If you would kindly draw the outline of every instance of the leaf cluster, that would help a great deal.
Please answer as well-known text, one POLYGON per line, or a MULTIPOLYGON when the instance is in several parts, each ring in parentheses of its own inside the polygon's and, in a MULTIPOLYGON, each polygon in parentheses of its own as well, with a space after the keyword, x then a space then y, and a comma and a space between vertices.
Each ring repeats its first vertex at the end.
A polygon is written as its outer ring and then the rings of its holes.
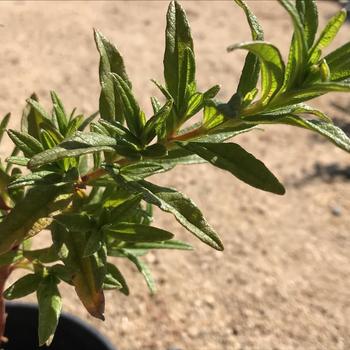
POLYGON ((279 0, 293 22, 294 28, 287 64, 275 45, 264 41, 263 31, 256 18, 243 0, 234 0, 244 11, 251 29, 252 40, 228 47, 228 51, 240 49, 248 51, 237 89, 228 102, 216 100, 220 87, 216 85, 203 92, 197 90, 194 45, 185 12, 177 2, 170 2, 166 18, 164 65, 164 83, 154 82, 162 97, 150 97, 154 115, 146 117, 133 92, 123 59, 117 48, 98 31, 94 31, 96 46, 100 56, 99 73, 101 89, 98 111, 87 118, 74 112, 68 113, 55 91, 51 93, 52 111, 47 113, 34 94, 28 100, 22 117, 21 130, 6 129, 10 115, 4 117, 0 125, 0 140, 6 130, 14 145, 14 150, 0 169, 0 265, 27 269, 29 273, 12 284, 3 295, 8 299, 15 299, 36 292, 39 305, 39 344, 50 343, 57 325, 62 303, 58 285, 64 283, 71 284, 88 313, 104 320, 104 291, 114 289, 128 296, 130 288, 117 265, 121 258, 133 263, 143 276, 150 290, 155 292, 155 284, 148 267, 141 258, 151 249, 193 249, 189 244, 175 239, 173 234, 152 224, 154 206, 174 216, 178 223, 203 242, 217 250, 223 250, 223 245, 218 235, 192 200, 175 189, 159 186, 145 179, 152 175, 170 170, 178 164, 208 163, 230 173, 240 180, 258 189, 281 195, 285 192, 284 187, 266 165, 236 143, 226 141, 242 133, 251 131, 260 124, 285 124, 310 130, 323 136, 345 151, 350 151, 350 140, 324 113, 305 104, 306 101, 332 91, 350 91, 350 42, 325 56, 321 53, 331 42, 345 20, 345 11, 338 12, 317 36, 318 18, 316 2, 312 0, 299 1, 279 0), (31 249, 31 239, 45 229, 50 230, 52 242, 47 248, 31 249), (200 113, 202 117, 199 123, 191 123, 191 118, 200 113))

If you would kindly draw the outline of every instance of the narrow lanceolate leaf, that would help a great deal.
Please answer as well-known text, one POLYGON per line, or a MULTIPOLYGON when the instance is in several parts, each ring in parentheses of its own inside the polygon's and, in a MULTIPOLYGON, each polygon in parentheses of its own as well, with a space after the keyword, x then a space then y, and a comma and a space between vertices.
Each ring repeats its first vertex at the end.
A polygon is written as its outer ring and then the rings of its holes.
POLYGON ((51 124, 50 118, 46 112, 42 109, 38 103, 38 98, 36 94, 32 94, 30 99, 27 100, 27 104, 23 112, 21 120, 21 131, 25 132, 37 139, 39 139, 40 124, 45 121, 51 124))
POLYGON ((185 54, 184 58, 184 62, 182 67, 182 71, 180 73, 180 78, 178 92, 179 96, 178 97, 179 104, 177 106, 178 113, 181 117, 180 123, 184 122, 188 118, 186 114, 187 107, 188 101, 192 95, 196 92, 195 73, 195 59, 194 54, 190 48, 186 47, 184 54, 185 54))
POLYGON ((262 162, 246 151, 242 147, 237 144, 231 143, 219 143, 221 144, 207 143, 191 142, 189 143, 182 143, 181 146, 197 154, 215 166, 228 171, 239 179, 248 184, 259 189, 281 195, 285 193, 285 190, 283 186, 278 180, 267 168, 262 162))
POLYGON ((1 255, 0 256, 0 266, 9 265, 10 265, 18 261, 23 259, 23 255, 20 252, 11 250, 1 255))
POLYGON ((156 287, 155 282, 147 265, 131 252, 126 250, 122 250, 123 253, 125 257, 127 257, 130 261, 134 263, 137 268, 142 274, 143 275, 147 285, 151 292, 151 293, 155 293, 156 289, 156 287))
POLYGON ((294 31, 289 54, 287 66, 285 72, 284 82, 283 86, 280 91, 281 93, 292 88, 294 86, 299 84, 303 81, 303 77, 306 67, 307 60, 308 56, 308 49, 306 41, 303 23, 297 10, 293 3, 288 0, 278 0, 287 11, 291 17, 293 22, 294 31))
POLYGON ((14 156, 12 156, 6 159, 6 160, 8 164, 11 164, 23 166, 27 166, 28 163, 30 159, 29 158, 14 156))
POLYGON ((168 100, 163 107, 157 105, 155 114, 147 121, 142 134, 142 139, 144 144, 147 144, 152 141, 155 136, 157 136, 160 141, 164 135, 165 137, 167 128, 166 123, 167 118, 169 115, 173 107, 173 100, 168 100))
POLYGON ((49 113, 45 111, 45 110, 36 99, 29 98, 27 101, 36 111, 43 119, 43 121, 51 122, 51 117, 49 113))
POLYGON ((258 116, 250 117, 248 121, 255 124, 285 124, 299 127, 313 131, 325 137, 330 141, 340 148, 350 153, 350 140, 346 134, 338 127, 331 123, 317 120, 307 120, 303 119, 298 116, 294 115, 289 115, 287 116, 258 116))
POLYGON ((57 183, 61 181, 62 180, 62 176, 61 175, 54 172, 48 171, 41 171, 39 172, 31 173, 20 177, 11 182, 8 186, 9 189, 13 189, 31 185, 48 185, 57 183))
POLYGON ((168 240, 170 241, 160 242, 153 242, 147 243, 149 242, 141 243, 135 243, 126 245, 127 250, 138 249, 143 249, 147 250, 152 249, 166 249, 187 250, 193 250, 193 247, 189 244, 185 242, 174 240, 168 240))
POLYGON ((254 41, 239 44, 231 46, 228 49, 229 52, 237 49, 244 49, 249 51, 256 55, 260 59, 261 65, 261 80, 262 90, 261 103, 265 106, 273 96, 281 87, 283 83, 284 77, 284 64, 281 55, 279 51, 276 47, 269 43, 261 41, 254 41))
POLYGON ((121 288, 118 288, 120 292, 121 292, 126 295, 129 295, 129 290, 128 286, 124 277, 120 271, 114 264, 109 263, 108 262, 106 266, 107 268, 106 276, 108 275, 112 277, 115 281, 119 282, 121 288))
POLYGON ((63 147, 57 146, 57 147, 50 149, 39 154, 32 158, 28 164, 29 169, 34 169, 46 164, 54 162, 61 159, 72 157, 78 157, 86 154, 102 152, 103 151, 108 152, 112 152, 116 150, 112 147, 106 146, 100 146, 90 147, 71 149, 63 147))
POLYGON ((30 157, 44 150, 40 142, 38 141, 33 137, 27 133, 23 132, 19 132, 15 130, 8 130, 8 134, 11 139, 14 143, 23 153, 25 157, 30 157))
POLYGON ((73 283, 78 296, 89 313, 93 316, 102 320, 104 320, 104 309, 105 303, 104 294, 102 289, 103 281, 105 274, 105 269, 102 265, 97 253, 96 254, 80 258, 79 263, 79 268, 73 276, 73 283))
POLYGON ((76 157, 85 154, 99 152, 104 151, 108 151, 113 152, 114 150, 113 146, 117 145, 117 141, 113 138, 95 133, 87 133, 77 132, 76 135, 63 141, 61 144, 56 147, 47 150, 38 154, 32 158, 28 164, 29 168, 36 168, 48 163, 54 162, 61 159, 71 157, 76 157))
POLYGON ((37 291, 37 295, 39 310, 39 324, 38 328, 39 342, 39 346, 48 345, 52 342, 54 334, 58 324, 58 322, 62 307, 62 302, 60 294, 57 286, 57 282, 55 277, 51 276, 46 276, 41 282, 39 286, 37 291))
POLYGON ((144 115, 141 111, 139 106, 130 88, 126 82, 117 74, 112 74, 112 75, 116 90, 119 95, 121 102, 121 106, 123 113, 125 119, 129 129, 134 135, 139 136, 142 134, 143 127, 145 123, 144 115))
POLYGON ((115 224, 105 225, 102 230, 108 235, 119 240, 129 242, 152 242, 163 241, 171 239, 174 235, 169 232, 155 227, 145 225, 129 223, 117 223, 115 224))
POLYGON ((161 187, 143 180, 136 182, 126 182, 121 176, 114 173, 112 169, 108 168, 107 169, 116 181, 118 183, 125 187, 130 191, 143 194, 143 199, 149 203, 156 205, 162 210, 173 214, 178 222, 202 241, 212 247, 218 250, 223 250, 223 246, 221 241, 217 234, 208 223, 199 209, 189 198, 172 188, 161 187))
POLYGON ((92 255, 85 257, 84 255, 84 249, 82 249, 86 243, 86 237, 85 232, 73 231, 69 231, 58 224, 54 224, 52 227, 53 239, 56 245, 64 244, 68 250, 68 254, 62 258, 66 268, 70 271, 72 277, 71 281, 79 298, 89 313, 95 317, 104 320, 104 308, 105 304, 104 295, 102 288, 106 270, 106 255, 104 247, 92 255))
POLYGON ((350 42, 349 42, 335 50, 325 57, 325 61, 326 61, 330 69, 330 80, 334 81, 338 80, 342 80, 350 77, 350 42))
POLYGON ((48 219, 52 213, 67 206, 70 199, 55 202, 56 198, 67 190, 64 186, 42 186, 30 189, 22 200, 16 203, 16 205, 9 213, 0 224, 0 254, 4 253, 20 242, 26 237, 36 233, 50 224, 51 220, 48 219))
MULTIPOLYGON (((237 90, 237 92, 244 96, 249 92, 255 88, 257 84, 259 76, 260 68, 259 58, 253 53, 249 52, 245 60, 245 62, 240 79, 237 90)), ((234 0, 244 11, 251 30, 252 40, 264 40, 264 35, 263 30, 258 21, 256 17, 251 11, 245 2, 241 0, 234 0)))
POLYGON ((282 108, 278 109, 274 109, 273 111, 266 113, 260 115, 263 116, 278 116, 294 114, 294 115, 301 114, 306 114, 313 115, 329 123, 333 123, 329 116, 317 109, 307 105, 303 103, 299 103, 301 104, 292 105, 282 108))
POLYGON ((143 179, 154 174, 164 172, 172 169, 174 165, 163 163, 153 162, 149 161, 151 162, 140 162, 123 167, 120 169, 122 175, 125 176, 130 179, 137 180, 143 179))
MULTIPOLYGON (((182 106, 184 102, 185 91, 184 76, 188 66, 188 57, 186 57, 188 53, 188 48, 193 54, 193 43, 189 25, 184 11, 180 5, 173 0, 168 7, 166 33, 166 46, 164 56, 164 76, 167 88, 178 107, 182 106)), ((194 77, 192 76, 188 83, 194 82, 194 77)))
POLYGON ((62 102, 58 96, 54 91, 51 91, 51 98, 53 105, 53 115, 57 123, 59 130, 62 135, 66 135, 67 122, 68 124, 67 116, 62 102))
POLYGON ((285 101, 288 101, 288 105, 303 102, 322 95, 329 92, 350 92, 350 80, 348 83, 346 80, 339 82, 321 82, 315 83, 310 86, 303 89, 298 90, 294 92, 292 91, 286 94, 285 101))
POLYGON ((116 47, 112 44, 99 32, 95 29, 94 34, 96 45, 100 55, 99 75, 101 87, 101 93, 99 103, 99 109, 101 117, 106 120, 123 122, 123 117, 119 95, 115 92, 113 80, 110 73, 115 73, 122 77, 122 78, 131 88, 131 84, 127 75, 122 57, 116 47))
POLYGON ((310 51, 310 55, 309 60, 310 64, 314 64, 319 60, 321 50, 327 47, 333 40, 346 19, 347 13, 345 9, 343 9, 336 14, 336 15, 332 17, 320 35, 319 39, 315 43, 310 51))
POLYGON ((338 127, 330 123, 325 122, 316 120, 304 120, 299 117, 295 116, 291 116, 286 118, 286 124, 290 124, 301 127, 316 132, 321 135, 325 137, 330 141, 340 148, 350 153, 350 140, 348 136, 338 127))
POLYGON ((317 31, 318 25, 318 12, 316 2, 316 0, 307 0, 305 1, 296 1, 296 8, 303 24, 305 40, 308 48, 311 48, 314 42, 317 31))
POLYGON ((0 125, 0 143, 2 139, 5 132, 10 119, 11 114, 9 113, 7 114, 6 114, 4 118, 1 120, 0 125))
POLYGON ((27 274, 19 279, 4 291, 4 296, 7 300, 11 300, 24 297, 36 291, 37 290, 42 279, 41 275, 35 274, 27 274))

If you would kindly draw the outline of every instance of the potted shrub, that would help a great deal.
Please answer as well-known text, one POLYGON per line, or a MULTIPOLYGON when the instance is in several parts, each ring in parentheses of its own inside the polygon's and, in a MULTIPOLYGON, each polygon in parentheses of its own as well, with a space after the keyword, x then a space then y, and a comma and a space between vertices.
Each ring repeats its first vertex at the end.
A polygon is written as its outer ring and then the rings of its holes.
POLYGON ((284 187, 262 162, 235 143, 228 140, 239 134, 248 132, 263 124, 285 124, 303 128, 320 134, 345 151, 350 151, 350 139, 322 112, 303 103, 329 92, 350 91, 349 42, 324 57, 321 51, 329 45, 346 19, 346 11, 340 10, 319 34, 316 2, 312 0, 298 1, 278 0, 293 21, 294 29, 287 64, 276 46, 264 41, 262 29, 254 15, 242 0, 235 0, 245 13, 252 32, 252 40, 229 47, 228 51, 242 49, 248 52, 237 89, 227 103, 216 99, 220 87, 216 85, 203 92, 196 89, 194 47, 185 13, 177 2, 171 2, 167 13, 166 42, 164 58, 164 84, 154 82, 164 97, 162 101, 152 96, 153 115, 147 118, 136 100, 120 53, 101 33, 95 31, 95 41, 100 57, 99 67, 101 90, 98 112, 85 119, 74 112, 68 113, 57 94, 51 93, 53 108, 49 114, 39 103, 36 94, 28 99, 19 130, 6 129, 10 115, 5 116, 0 124, 1 138, 6 130, 15 148, 1 167, 0 221, 0 333, 6 348, 11 349, 11 339, 7 346, 4 335, 17 333, 17 328, 5 331, 6 313, 4 299, 13 300, 35 292, 38 300, 38 345, 50 345, 59 321, 62 305, 58 285, 65 282, 73 287, 86 310, 94 317, 104 320, 104 291, 112 289, 128 295, 128 286, 118 267, 118 258, 128 259, 143 275, 150 290, 154 291, 154 281, 142 258, 150 249, 193 249, 189 244, 175 239, 172 233, 152 225, 152 210, 154 206, 174 216, 180 224, 204 243, 218 250, 223 250, 223 243, 198 208, 188 197, 174 189, 159 186, 145 179, 151 175, 168 171, 177 165, 207 162, 230 173, 253 187, 280 195, 285 193, 284 187), (44 230, 50 230, 52 242, 47 248, 33 249, 29 243, 44 230), (30 271, 5 289, 7 278, 15 268, 30 271), (188 122, 199 113, 203 116, 199 123, 188 122), (257 87, 260 76, 261 86, 257 87))

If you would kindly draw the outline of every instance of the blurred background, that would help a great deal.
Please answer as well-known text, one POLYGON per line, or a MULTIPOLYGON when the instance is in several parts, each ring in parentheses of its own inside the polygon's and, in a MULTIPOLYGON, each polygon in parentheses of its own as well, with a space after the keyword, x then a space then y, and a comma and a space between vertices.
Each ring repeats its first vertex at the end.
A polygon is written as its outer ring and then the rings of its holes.
MULTIPOLYGON (((158 293, 151 297, 142 278, 125 260, 119 263, 128 280, 132 295, 128 297, 113 291, 106 293, 106 322, 93 320, 84 310, 71 288, 63 286, 64 310, 75 314, 93 324, 121 350, 269 350, 273 349, 340 350, 350 349, 350 216, 350 156, 308 132, 290 127, 275 126, 237 137, 236 141, 264 161, 286 186, 287 195, 280 197, 250 188, 226 173, 208 165, 180 166, 171 172, 153 179, 158 184, 174 187, 192 197, 222 237, 226 248, 223 253, 211 250, 182 230, 171 217, 156 212, 156 224, 173 232, 180 238, 194 244, 195 252, 161 251, 149 254, 147 258, 158 286, 158 293)), ((69 110, 74 107, 88 115, 97 110, 99 93, 98 70, 98 56, 93 39, 92 28, 97 28, 115 44, 123 55, 135 93, 145 111, 151 112, 149 97, 157 93, 149 78, 162 79, 166 1, 99 1, 79 2, 14 1, 0 3, 0 116, 12 111, 12 127, 18 126, 26 98, 35 91, 48 108, 49 90, 56 90, 69 110)), ((234 92, 243 63, 245 52, 225 53, 228 45, 250 39, 250 31, 240 8, 230 1, 181 1, 189 17, 194 39, 199 91, 218 83, 223 86, 219 98, 225 100, 234 92)), ((291 21, 276 1, 248 1, 264 27, 266 40, 274 42, 286 57, 291 37, 291 21)), ((314 105, 330 115, 338 125, 350 131, 350 94, 332 94, 314 101, 314 105)), ((318 1, 321 26, 340 8, 339 3, 331 1, 318 1)), ((332 46, 338 46, 349 40, 350 24, 343 27, 332 46)), ((1 158, 7 149, 1 149, 1 158)))

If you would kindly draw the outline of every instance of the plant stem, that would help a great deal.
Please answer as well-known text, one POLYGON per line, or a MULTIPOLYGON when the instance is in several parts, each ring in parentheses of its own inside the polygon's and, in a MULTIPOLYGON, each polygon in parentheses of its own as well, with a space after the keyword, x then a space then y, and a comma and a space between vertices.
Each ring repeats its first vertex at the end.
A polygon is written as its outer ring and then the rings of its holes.
MULTIPOLYGON (((205 133, 205 129, 201 127, 198 128, 193 130, 187 133, 180 135, 175 135, 168 138, 164 144, 168 149, 173 148, 171 147, 175 145, 174 142, 177 141, 186 141, 201 136, 205 133)), ((99 168, 81 177, 81 184, 86 185, 90 182, 99 178, 107 174, 108 172, 101 168, 99 168)), ((121 166, 132 164, 132 161, 128 159, 124 158, 117 160, 116 163, 121 166)))
POLYGON ((0 347, 2 343, 7 341, 7 339, 4 335, 5 331, 6 319, 7 316, 5 308, 5 301, 3 295, 3 293, 5 289, 5 285, 8 278, 12 270, 12 269, 11 265, 5 265, 0 267, 0 294, 1 292, 0 299, 0 347))
POLYGON ((206 130, 201 127, 198 128, 193 130, 187 133, 180 135, 176 135, 168 138, 168 143, 170 143, 174 141, 186 141, 203 135, 205 131, 206 130))

